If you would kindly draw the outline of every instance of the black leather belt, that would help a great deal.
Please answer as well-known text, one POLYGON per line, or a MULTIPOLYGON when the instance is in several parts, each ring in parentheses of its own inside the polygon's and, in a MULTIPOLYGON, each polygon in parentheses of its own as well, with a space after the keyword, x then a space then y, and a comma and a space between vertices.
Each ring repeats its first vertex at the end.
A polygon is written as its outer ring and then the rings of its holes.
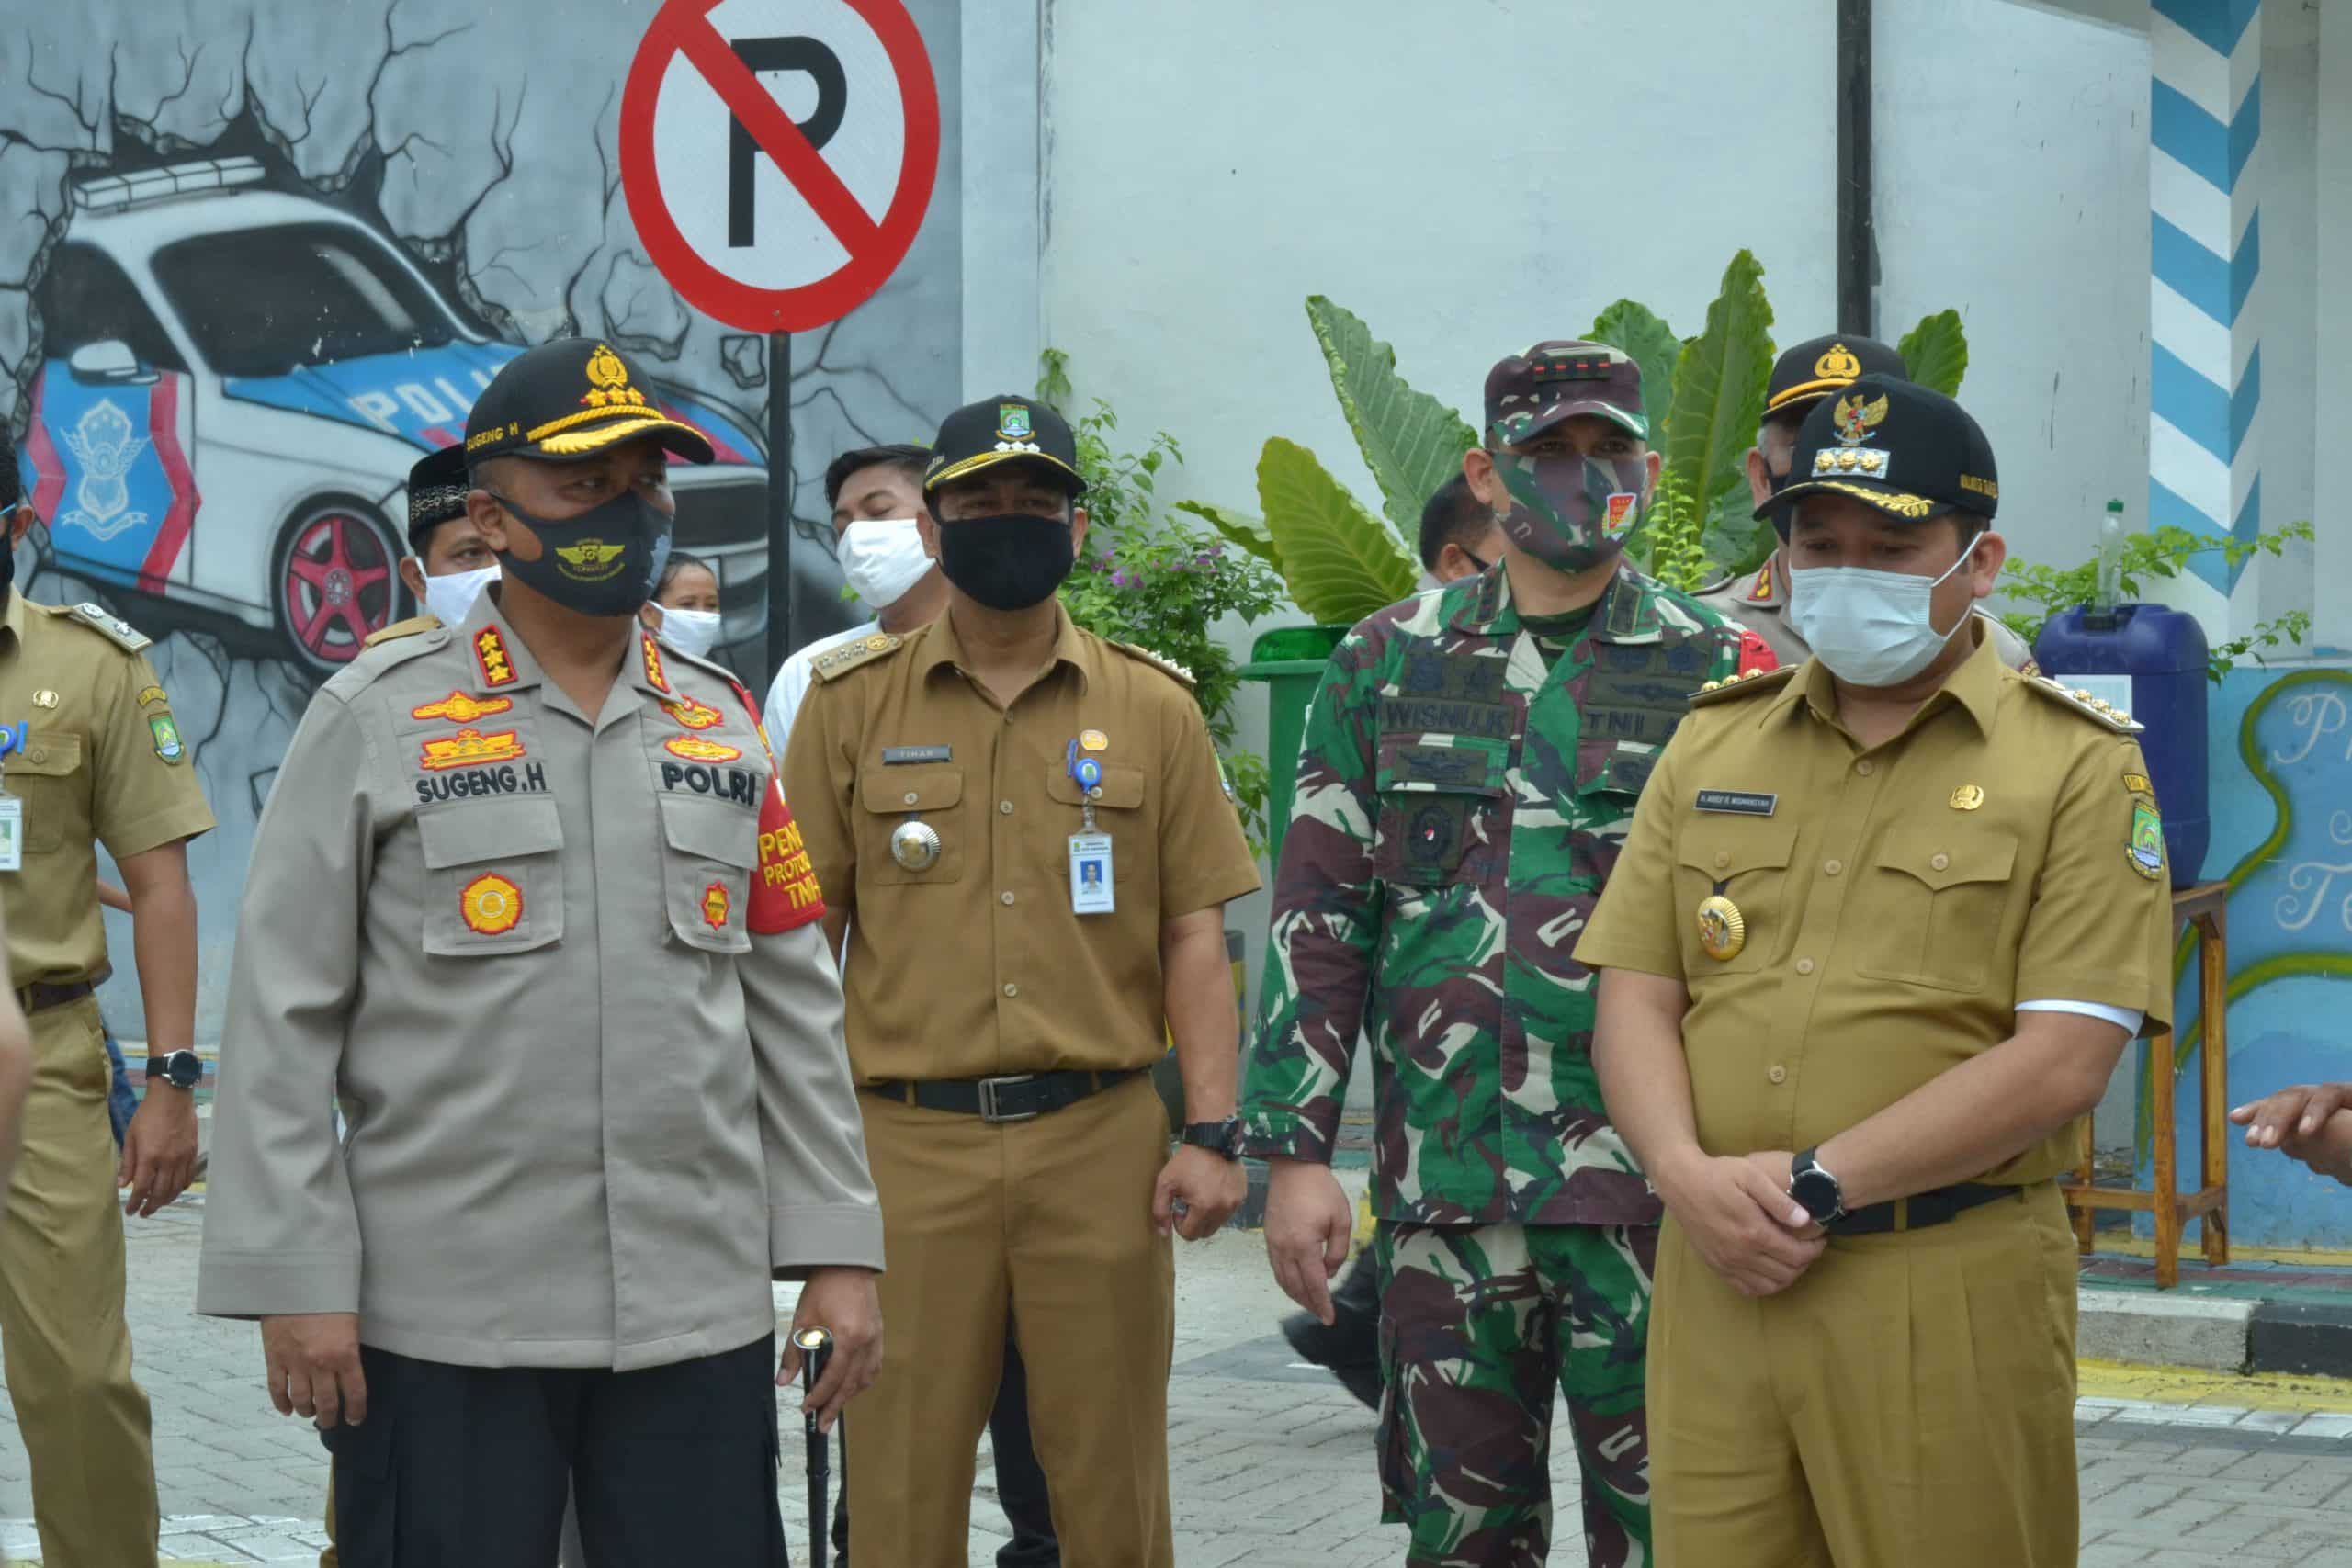
POLYGON ((884 1081, 865 1086, 865 1091, 926 1109, 978 1116, 986 1122, 998 1123, 1026 1121, 1067 1107, 1148 1070, 1140 1068, 1101 1072, 1069 1070, 995 1077, 967 1080, 884 1081))
POLYGON ((1963 1183, 1915 1194, 1908 1198, 1870 1205, 1846 1213, 1825 1228, 1832 1235, 1846 1235, 1918 1230, 1947 1223, 1962 1212, 2005 1198, 2021 1198, 2029 1189, 2018 1186, 1963 1183))
POLYGON ((15 994, 20 1009, 28 1014, 73 1002, 92 994, 96 987, 95 981, 85 980, 62 984, 38 982, 17 988, 15 994))

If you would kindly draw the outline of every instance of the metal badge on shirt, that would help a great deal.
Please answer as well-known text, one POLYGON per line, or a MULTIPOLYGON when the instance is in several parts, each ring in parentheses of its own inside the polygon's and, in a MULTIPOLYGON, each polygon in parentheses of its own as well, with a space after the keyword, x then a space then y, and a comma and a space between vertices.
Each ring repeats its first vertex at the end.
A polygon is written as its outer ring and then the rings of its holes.
POLYGON ((1099 795, 1102 769, 1093 753, 1107 749, 1107 739, 1098 730, 1089 729, 1066 747, 1066 770, 1087 797, 1082 807, 1082 829, 1069 838, 1069 874, 1072 912, 1080 915, 1114 913, 1113 842, 1108 833, 1098 829, 1092 800, 1099 795))

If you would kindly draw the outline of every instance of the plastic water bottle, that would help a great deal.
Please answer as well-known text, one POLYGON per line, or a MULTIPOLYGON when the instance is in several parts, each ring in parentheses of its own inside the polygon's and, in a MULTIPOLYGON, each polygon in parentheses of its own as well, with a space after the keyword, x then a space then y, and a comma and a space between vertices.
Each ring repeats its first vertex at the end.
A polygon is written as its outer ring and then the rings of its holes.
POLYGON ((2118 625, 2117 608, 2120 601, 2123 539, 2123 502, 2119 499, 2109 501, 2099 525, 2094 599, 2084 623, 2090 629, 2111 630, 2118 625))

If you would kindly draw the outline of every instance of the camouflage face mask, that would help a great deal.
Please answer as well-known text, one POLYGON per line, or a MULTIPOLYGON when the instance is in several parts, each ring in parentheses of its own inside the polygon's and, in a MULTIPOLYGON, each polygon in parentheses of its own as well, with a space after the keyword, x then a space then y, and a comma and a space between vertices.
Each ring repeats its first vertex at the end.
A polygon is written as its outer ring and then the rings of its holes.
POLYGON ((1505 534, 1523 550, 1552 566, 1566 571, 1585 570, 1615 558, 1640 517, 1647 467, 1644 458, 1536 457, 1497 452, 1493 459, 1514 505, 1498 519, 1505 534))

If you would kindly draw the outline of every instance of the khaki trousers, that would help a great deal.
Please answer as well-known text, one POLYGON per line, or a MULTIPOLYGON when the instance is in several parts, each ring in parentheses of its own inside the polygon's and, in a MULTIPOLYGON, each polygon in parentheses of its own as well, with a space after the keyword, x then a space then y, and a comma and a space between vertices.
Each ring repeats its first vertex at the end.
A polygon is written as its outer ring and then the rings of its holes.
POLYGON ((2078 1495, 2074 1428, 2076 1251, 2060 1194, 2047 1182, 1926 1230, 1838 1239, 1790 1291, 1758 1300, 1741 1296, 1708 1269, 1671 1217, 1663 1227, 1648 1348, 1651 1487, 1657 1568, 2073 1568, 2078 1554, 2078 1495))
POLYGON ((0 1359, 29 1458, 36 1523, 46 1563, 137 1568, 157 1562, 158 1514, 151 1450, 149 1404, 132 1378, 130 1340, 124 1315, 125 1264, 123 1217, 116 1202, 117 1155, 107 1113, 110 1072, 96 999, 87 998, 30 1014, 36 1071, 25 1111, 23 1148, 0 1226, 0 1359))
POLYGON ((1167 1455, 1167 1384, 1173 1351, 1172 1252, 1149 1220, 1153 1184, 1168 1156, 1168 1117, 1148 1077, 1137 1077, 1033 1122, 997 1124, 861 1093, 866 1148, 884 1212, 887 1270, 878 1279, 886 1352, 878 1381, 845 1415, 852 1568, 965 1568, 977 1446, 998 1389, 1008 1313, 1027 1372, 1032 1427, 1065 1568, 1173 1568, 1167 1455))

